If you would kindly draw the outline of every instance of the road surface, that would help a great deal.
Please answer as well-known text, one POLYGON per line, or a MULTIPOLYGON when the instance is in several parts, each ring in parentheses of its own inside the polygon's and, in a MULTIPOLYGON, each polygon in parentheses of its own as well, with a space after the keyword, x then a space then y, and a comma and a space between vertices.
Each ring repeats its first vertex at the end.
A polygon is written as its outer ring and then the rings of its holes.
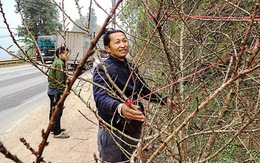
POLYGON ((44 105, 49 105, 49 100, 47 94, 47 77, 34 67, 30 65, 26 65, 24 66, 13 67, 7 68, 0 68, 0 122, 1 120, 0 127, 0 132, 4 132, 9 130, 16 124, 23 119, 32 111, 38 107, 44 105))
MULTIPOLYGON (((20 138, 25 138, 26 140, 35 151, 38 151, 39 145, 42 141, 42 131, 47 129, 49 122, 48 118, 49 110, 49 99, 47 95, 47 77, 43 75, 37 70, 31 66, 25 66, 21 67, 4 69, 0 67, 0 129, 0 142, 2 142, 8 151, 17 156, 22 161, 26 163, 35 162, 36 158, 20 141, 20 138)), ((98 122, 95 115, 73 92, 68 97, 65 103, 65 107, 62 118, 62 127, 66 128, 66 132, 71 136, 69 139, 59 139, 53 138, 53 135, 49 135, 48 140, 48 145, 45 149, 42 156, 46 162, 65 163, 79 163, 95 162, 93 156, 94 152, 98 156, 97 138, 98 126, 98 122), (79 113, 79 109, 87 118, 87 119, 79 113)), ((87 101, 91 108, 95 108, 92 92, 92 85, 83 81, 73 84, 76 85, 81 85, 82 87, 76 90, 81 92, 82 97, 87 101)), ((0 153, 0 163, 13 163, 13 162, 0 153)), ((92 77, 91 73, 93 70, 85 72, 82 77, 86 78, 90 80, 92 77)))

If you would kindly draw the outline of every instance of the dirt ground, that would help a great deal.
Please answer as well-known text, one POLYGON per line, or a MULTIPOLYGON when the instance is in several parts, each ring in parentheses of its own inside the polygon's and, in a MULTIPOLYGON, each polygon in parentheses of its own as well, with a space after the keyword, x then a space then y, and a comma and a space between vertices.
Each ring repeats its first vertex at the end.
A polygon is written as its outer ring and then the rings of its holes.
MULTIPOLYGON (((60 163, 83 163, 94 162, 93 154, 98 155, 97 148, 97 136, 98 126, 92 123, 85 118, 80 114, 78 110, 79 110, 88 118, 96 123, 97 121, 93 113, 88 109, 84 103, 80 101, 78 97, 71 93, 68 97, 65 103, 65 107, 62 118, 61 122, 62 128, 66 128, 66 133, 70 134, 70 138, 66 139, 61 139, 53 138, 53 134, 52 136, 51 133, 48 139, 49 144, 44 150, 43 155, 45 162, 60 163)), ((0 133, 0 140, 4 145, 11 153, 15 155, 22 161, 26 163, 31 163, 36 161, 36 157, 18 140, 22 137, 25 138, 32 148, 37 151, 40 143, 42 141, 41 132, 42 129, 46 129, 48 125, 49 103, 45 106, 40 106, 23 120, 14 126, 9 131, 4 133, 0 133)), ((0 153, 0 163, 9 163, 14 162, 4 157, 4 155, 0 153)), ((84 92, 87 98, 93 93, 89 90, 88 92, 84 92)), ((90 106, 94 107, 93 96, 90 99, 90 106)))

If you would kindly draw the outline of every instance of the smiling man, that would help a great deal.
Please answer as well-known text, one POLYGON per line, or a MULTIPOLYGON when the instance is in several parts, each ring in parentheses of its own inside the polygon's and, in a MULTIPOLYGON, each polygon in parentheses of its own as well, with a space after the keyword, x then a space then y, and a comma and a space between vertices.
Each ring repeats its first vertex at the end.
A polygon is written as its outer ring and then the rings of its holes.
MULTIPOLYGON (((118 98, 112 96, 105 90, 101 88, 104 87, 115 92, 120 98, 120 95, 109 81, 106 72, 107 72, 113 81, 121 91, 125 89, 124 93, 127 98, 133 101, 137 99, 141 96, 147 95, 151 93, 144 81, 140 76, 137 69, 133 69, 134 65, 128 61, 126 57, 129 51, 129 45, 128 40, 124 32, 120 30, 110 29, 104 34, 103 39, 105 50, 109 53, 109 57, 104 61, 105 71, 101 64, 100 64, 95 68, 93 76, 93 81, 101 86, 94 85, 93 88, 94 99, 98 110, 98 115, 105 121, 117 129, 134 138, 138 138, 139 140, 143 121, 146 119, 143 113, 144 108, 141 102, 135 103, 135 105, 140 111, 129 108, 126 104, 121 102, 118 98), (131 121, 132 126, 130 129, 125 121, 131 121)), ((112 134, 111 136, 101 125, 98 132, 98 148, 101 161, 114 162, 128 161, 136 147, 137 143, 118 133, 117 131, 110 127, 108 127, 112 134)), ((167 104, 167 99, 161 97, 161 95, 155 93, 146 98, 146 100, 163 104, 167 104)))

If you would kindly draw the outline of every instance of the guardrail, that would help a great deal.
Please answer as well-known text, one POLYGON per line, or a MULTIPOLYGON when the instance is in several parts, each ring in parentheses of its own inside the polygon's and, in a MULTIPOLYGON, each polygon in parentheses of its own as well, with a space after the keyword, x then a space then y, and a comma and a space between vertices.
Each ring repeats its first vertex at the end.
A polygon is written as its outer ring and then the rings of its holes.
POLYGON ((23 60, 17 59, 10 59, 8 60, 2 60, 0 61, 0 65, 4 65, 17 63, 24 62, 23 60))
MULTIPOLYGON (((4 65, 13 64, 25 62, 24 60, 18 59, 10 59, 6 60, 0 60, 0 65, 4 65)), ((37 58, 33 57, 32 60, 33 58, 33 60, 37 58)))

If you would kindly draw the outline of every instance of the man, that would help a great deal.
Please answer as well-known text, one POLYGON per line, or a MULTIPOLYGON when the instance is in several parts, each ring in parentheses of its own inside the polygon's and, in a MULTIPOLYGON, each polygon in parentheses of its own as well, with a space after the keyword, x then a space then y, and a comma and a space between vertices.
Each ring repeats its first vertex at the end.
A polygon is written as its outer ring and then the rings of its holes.
MULTIPOLYGON (((124 94, 131 100, 135 101, 138 97, 150 94, 151 92, 147 87, 145 83, 138 73, 138 70, 133 70, 134 66, 133 64, 129 63, 126 57, 129 51, 129 44, 126 36, 123 31, 111 29, 104 34, 103 39, 105 50, 111 55, 104 61, 105 71, 100 63, 94 71, 93 81, 101 86, 113 91, 120 97, 120 95, 113 85, 109 82, 109 78, 107 77, 106 72, 108 73, 112 80, 121 91, 125 89, 124 94), (134 71, 133 75, 131 77, 131 71, 134 71), (128 82, 129 77, 130 81, 128 82)), ((98 111, 98 115, 105 121, 117 129, 134 138, 140 138, 141 129, 141 125, 145 118, 143 112, 143 105, 139 102, 134 106, 139 109, 135 110, 130 108, 127 104, 123 103, 118 99, 110 94, 99 86, 95 85, 93 87, 94 98, 98 111), (120 123, 125 121, 134 122, 138 125, 131 126, 133 130, 127 130, 126 123, 120 123)), ((137 143, 123 136, 114 130, 112 131, 117 136, 111 135, 100 125, 98 133, 98 148, 101 161, 114 162, 128 161, 130 156, 135 149, 132 145, 136 145, 137 143), (119 144, 122 148, 118 147, 119 144)), ((161 98, 161 95, 157 94, 152 94, 145 99, 155 102, 165 104, 168 102, 166 98, 161 98)), ((109 129, 112 130, 111 126, 109 129)))
MULTIPOLYGON (((51 119, 53 111, 54 111, 56 105, 64 91, 67 77, 65 72, 66 70, 66 63, 68 59, 68 49, 63 46, 60 46, 56 51, 56 57, 57 57, 52 64, 49 74, 48 81, 48 95, 50 99, 50 107, 49 120, 51 119)), ((58 114, 58 115, 54 121, 51 132, 52 131, 54 135, 54 138, 67 138, 71 137, 68 134, 64 133, 65 129, 61 129, 61 125, 60 122, 62 114, 62 110, 61 108, 58 114)))

